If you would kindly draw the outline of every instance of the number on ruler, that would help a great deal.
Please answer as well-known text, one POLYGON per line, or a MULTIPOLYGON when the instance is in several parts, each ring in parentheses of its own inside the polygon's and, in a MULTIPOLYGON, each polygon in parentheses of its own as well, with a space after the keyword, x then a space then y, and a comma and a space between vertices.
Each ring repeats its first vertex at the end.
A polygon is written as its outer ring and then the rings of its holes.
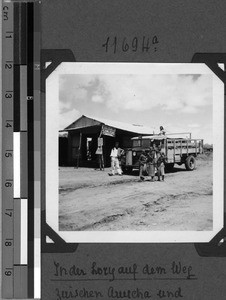
POLYGON ((13 212, 11 211, 6 211, 5 214, 6 215, 10 217, 14 216, 13 215, 13 212))
POLYGON ((12 274, 12 270, 11 272, 12 268, 6 268, 7 270, 5 272, 6 277, 7 276, 11 276, 12 274))
POLYGON ((12 34, 14 33, 11 31, 7 31, 5 35, 5 38, 13 38, 12 34))
POLYGON ((6 124, 5 127, 8 128, 12 128, 12 125, 9 123, 14 121, 10 120, 6 120, 6 124))
POLYGON ((6 247, 8 247, 12 246, 12 242, 11 239, 6 239, 5 244, 6 247))
POLYGON ((6 21, 7 21, 9 16, 8 12, 9 8, 8 6, 3 6, 3 20, 6 21))
POLYGON ((13 180, 6 180, 5 185, 5 187, 10 188, 8 187, 12 187, 12 182, 11 181, 13 180))
POLYGON ((7 99, 11 99, 13 96, 12 92, 6 92, 5 95, 6 100, 7 99))
POLYGON ((13 156, 11 151, 13 150, 9 150, 5 152, 5 157, 9 158, 13 156))
POLYGON ((13 67, 12 63, 5 63, 5 69, 12 69, 12 65, 13 67))

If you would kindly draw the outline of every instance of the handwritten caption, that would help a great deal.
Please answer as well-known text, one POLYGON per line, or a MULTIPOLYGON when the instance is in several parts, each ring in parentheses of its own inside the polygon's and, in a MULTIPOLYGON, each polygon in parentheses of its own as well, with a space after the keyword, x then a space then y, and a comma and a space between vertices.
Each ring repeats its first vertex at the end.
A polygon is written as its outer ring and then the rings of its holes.
POLYGON ((144 53, 153 53, 157 51, 159 42, 159 38, 155 35, 153 36, 148 36, 136 37, 129 38, 125 37, 121 38, 117 36, 108 36, 102 45, 102 47, 106 53, 114 53, 112 54, 121 53, 133 53, 137 52, 144 53))
POLYGON ((184 293, 181 284, 182 281, 190 281, 197 280, 197 277, 191 265, 187 265, 180 262, 173 261, 173 262, 166 266, 145 264, 141 266, 135 263, 130 265, 114 266, 103 266, 94 261, 89 267, 85 268, 78 267, 77 265, 66 266, 62 265, 58 262, 54 261, 54 272, 51 281, 61 282, 61 288, 57 287, 55 290, 56 294, 56 300, 71 299, 123 299, 145 299, 184 298, 184 293), (163 283, 164 281, 168 283, 171 282, 171 288, 156 288, 155 283, 163 283), (139 288, 139 283, 144 281, 148 282, 149 289, 139 288), (99 289, 90 289, 91 285, 87 282, 95 282, 95 286, 99 289), (126 282, 130 282, 134 281, 133 288, 131 288, 131 283, 127 289, 126 282), (123 281, 124 281, 123 285, 113 283, 123 281), (105 284, 101 284, 104 280, 105 284), (64 283, 62 289, 62 282, 64 283))

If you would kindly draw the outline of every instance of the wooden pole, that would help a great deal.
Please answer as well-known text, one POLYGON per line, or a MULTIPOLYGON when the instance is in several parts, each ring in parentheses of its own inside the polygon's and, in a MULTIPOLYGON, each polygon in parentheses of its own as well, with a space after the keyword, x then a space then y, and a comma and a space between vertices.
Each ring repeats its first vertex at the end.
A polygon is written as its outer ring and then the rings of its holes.
POLYGON ((99 139, 101 137, 102 133, 102 128, 104 127, 101 127, 101 132, 100 130, 99 139))
POLYGON ((78 153, 77 166, 77 170, 79 167, 79 163, 81 150, 81 146, 82 136, 82 132, 80 132, 80 137, 79 144, 78 153))
POLYGON ((182 139, 180 142, 180 155, 182 158, 182 139))
POLYGON ((168 140, 166 138, 165 143, 166 141, 166 158, 168 158, 168 140))
POLYGON ((173 151, 174 155, 173 161, 175 164, 175 152, 176 148, 175 150, 176 146, 175 141, 174 139, 173 141, 174 153, 173 151))
MULTIPOLYGON (((101 164, 102 162, 101 169, 103 166, 103 171, 104 169, 104 160, 103 151, 103 147, 104 145, 101 146, 102 151, 101 158, 101 164)), ((102 126, 101 129, 99 137, 100 139, 102 135, 102 126)))
POLYGON ((103 146, 102 148, 102 155, 101 153, 102 161, 102 165, 104 171, 104 161, 103 150, 103 146))

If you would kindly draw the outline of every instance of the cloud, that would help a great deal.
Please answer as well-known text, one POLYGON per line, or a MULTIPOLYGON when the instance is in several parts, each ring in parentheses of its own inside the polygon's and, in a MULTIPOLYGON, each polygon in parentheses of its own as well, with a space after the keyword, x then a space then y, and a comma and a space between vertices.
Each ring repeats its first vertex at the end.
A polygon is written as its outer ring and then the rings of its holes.
POLYGON ((200 124, 194 123, 190 124, 188 124, 188 127, 191 128, 199 128, 200 126, 200 124))
POLYGON ((89 75, 81 76, 83 75, 61 75, 59 79, 59 94, 60 102, 66 103, 70 103, 73 105, 79 100, 83 100, 83 101, 87 100, 87 98, 89 90, 90 82, 92 82, 93 78, 93 76, 89 75))
POLYGON ((104 102, 104 98, 102 96, 98 95, 93 95, 95 96, 92 96, 91 100, 96 103, 103 103, 104 102))
POLYGON ((63 111, 71 109, 72 105, 72 103, 68 102, 61 102, 60 100, 59 105, 60 113, 63 113, 63 111))
POLYGON ((182 113, 186 113, 193 114, 198 112, 198 106, 196 106, 186 105, 186 106, 181 108, 181 111, 182 113))
POLYGON ((60 114, 59 119, 59 130, 63 130, 64 128, 68 126, 77 119, 81 116, 81 114, 78 110, 74 109, 70 110, 66 112, 60 114))
POLYGON ((191 114, 198 113, 200 109, 212 104, 212 75, 202 75, 198 76, 192 75, 107 75, 96 75, 66 75, 61 79, 60 86, 60 101, 67 103, 73 103, 72 106, 77 102, 82 100, 84 104, 89 101, 96 103, 103 103, 111 110, 115 112, 121 110, 144 111, 158 107, 165 111, 187 113, 191 114))
POLYGON ((124 80, 122 85, 118 86, 118 80, 113 78, 111 81, 104 78, 101 80, 105 81, 106 88, 109 92, 111 96, 108 100, 107 105, 114 110, 122 109, 138 111, 142 111, 154 108, 160 106, 164 110, 175 112, 194 113, 198 112, 198 109, 211 104, 212 98, 212 82, 210 76, 201 76, 194 82, 191 77, 181 77, 178 75, 157 75, 155 76, 131 76, 124 80))

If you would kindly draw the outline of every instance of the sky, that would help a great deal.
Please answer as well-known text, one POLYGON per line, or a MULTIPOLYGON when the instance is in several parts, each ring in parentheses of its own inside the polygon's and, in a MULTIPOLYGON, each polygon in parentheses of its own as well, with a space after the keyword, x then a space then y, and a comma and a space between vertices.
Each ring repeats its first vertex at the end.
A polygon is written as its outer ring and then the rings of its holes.
POLYGON ((188 132, 192 132, 192 138, 200 138, 204 139, 204 143, 213 143, 212 130, 212 75, 206 74, 176 74, 141 75, 137 74, 81 74, 68 74, 59 76, 59 107, 60 111, 59 126, 60 131, 70 124, 83 114, 91 117, 102 118, 133 124, 139 124, 151 127, 157 134, 159 131, 159 127, 163 126, 168 133, 188 132))

